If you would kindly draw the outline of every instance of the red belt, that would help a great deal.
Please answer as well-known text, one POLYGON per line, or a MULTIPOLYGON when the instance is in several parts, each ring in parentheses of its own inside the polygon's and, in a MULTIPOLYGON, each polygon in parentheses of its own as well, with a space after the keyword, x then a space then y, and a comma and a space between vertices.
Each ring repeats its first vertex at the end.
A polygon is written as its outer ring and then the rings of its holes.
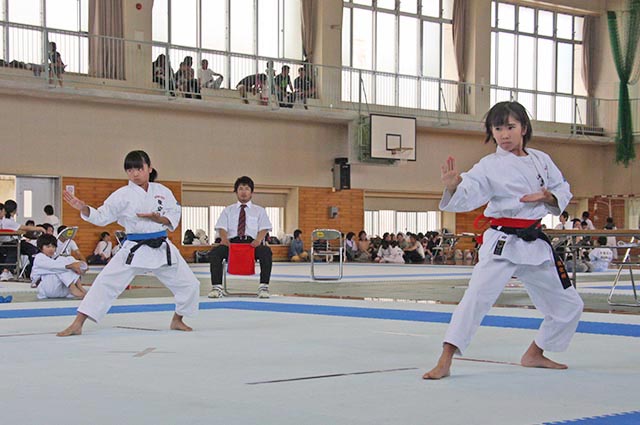
POLYGON ((540 220, 525 219, 509 218, 489 218, 489 222, 491 226, 498 226, 514 228, 527 228, 532 226, 538 223, 537 228, 541 227, 540 220))

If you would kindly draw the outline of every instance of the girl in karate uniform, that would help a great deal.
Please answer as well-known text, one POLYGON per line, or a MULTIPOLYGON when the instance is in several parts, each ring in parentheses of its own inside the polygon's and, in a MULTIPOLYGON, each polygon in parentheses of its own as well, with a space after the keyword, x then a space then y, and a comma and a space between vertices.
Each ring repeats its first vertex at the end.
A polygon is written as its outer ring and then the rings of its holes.
POLYGON ((183 316, 192 316, 197 312, 200 284, 176 248, 167 237, 167 231, 175 230, 180 220, 181 208, 170 190, 163 185, 153 182, 158 173, 151 166, 149 156, 143 151, 132 151, 125 158, 124 167, 129 179, 128 185, 117 190, 109 196, 101 207, 95 209, 68 192, 64 191, 64 199, 74 208, 79 210, 83 219, 98 226, 105 226, 115 221, 125 228, 128 237, 123 246, 98 275, 78 308, 77 316, 70 326, 56 335, 61 336, 81 335, 83 325, 87 318, 97 322, 104 317, 114 301, 124 290, 135 276, 150 271, 175 295, 176 309, 170 324, 170 329, 188 331, 193 330, 183 322, 183 316))
POLYGON ((485 120, 486 142, 493 140, 497 145, 496 152, 483 158, 466 173, 458 174, 454 158, 449 157, 441 169, 441 179, 445 188, 439 208, 445 211, 456 212, 470 211, 487 204, 484 215, 490 219, 491 226, 483 235, 484 240, 479 252, 479 262, 474 268, 468 289, 454 312, 444 339, 443 350, 436 367, 424 374, 423 379, 438 379, 449 376, 453 355, 462 353, 468 346, 473 335, 511 277, 516 276, 523 282, 536 308, 545 316, 534 340, 521 358, 521 366, 557 369, 567 369, 566 365, 555 362, 544 356, 543 351, 565 351, 576 330, 583 307, 583 303, 576 290, 569 282, 561 262, 557 269, 551 245, 541 238, 539 219, 550 213, 558 215, 566 208, 572 196, 569 185, 549 156, 543 152, 525 147, 533 131, 525 108, 517 102, 500 102, 490 109, 485 120))

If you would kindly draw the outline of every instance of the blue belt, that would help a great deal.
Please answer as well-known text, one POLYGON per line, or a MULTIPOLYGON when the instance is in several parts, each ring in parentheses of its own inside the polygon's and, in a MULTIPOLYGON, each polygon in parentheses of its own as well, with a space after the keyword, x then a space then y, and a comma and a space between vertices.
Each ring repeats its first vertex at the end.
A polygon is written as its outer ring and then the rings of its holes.
POLYGON ((167 241, 167 231, 161 231, 161 232, 138 234, 127 234, 127 240, 131 240, 132 242, 136 242, 136 245, 131 248, 128 256, 124 264, 130 265, 137 250, 141 247, 145 245, 155 249, 160 247, 164 243, 166 246, 167 266, 172 266, 171 257, 171 252, 170 247, 167 241))
POLYGON ((167 231, 158 231, 160 232, 148 233, 127 233, 126 238, 126 240, 135 241, 139 241, 143 240, 154 239, 163 237, 167 237, 168 234, 167 231))

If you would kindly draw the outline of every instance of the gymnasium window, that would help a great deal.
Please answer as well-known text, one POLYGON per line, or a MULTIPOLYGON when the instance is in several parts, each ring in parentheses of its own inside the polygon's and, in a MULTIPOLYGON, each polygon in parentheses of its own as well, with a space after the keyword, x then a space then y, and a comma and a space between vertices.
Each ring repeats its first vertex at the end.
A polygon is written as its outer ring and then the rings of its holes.
POLYGON ((491 104, 507 100, 516 100, 525 106, 535 120, 569 123, 583 121, 586 117, 587 93, 581 72, 583 23, 584 17, 547 10, 540 8, 498 1, 492 1, 491 12, 491 104))
POLYGON ((363 89, 368 102, 377 104, 438 110, 443 97, 455 105, 458 77, 452 38, 452 18, 453 0, 376 0, 344 0, 343 5, 342 42, 342 97, 344 101, 357 101, 363 89))
MULTIPOLYGON (((199 228, 206 232, 210 242, 213 243, 216 237, 215 230, 215 224, 226 206, 193 207, 191 206, 182 206, 182 230, 183 234, 187 229, 191 229, 195 233, 199 228)), ((265 210, 272 224, 273 229, 270 233, 271 236, 277 236, 284 233, 284 208, 278 207, 266 207, 265 210)))
MULTIPOLYGON (((441 225, 441 213, 438 211, 414 212, 387 210, 367 210, 365 213, 365 230, 370 237, 376 235, 381 236, 386 232, 397 234, 399 232, 406 233, 408 232, 415 233, 431 231, 440 231, 441 225)), ((352 230, 356 233, 360 230, 352 230)))

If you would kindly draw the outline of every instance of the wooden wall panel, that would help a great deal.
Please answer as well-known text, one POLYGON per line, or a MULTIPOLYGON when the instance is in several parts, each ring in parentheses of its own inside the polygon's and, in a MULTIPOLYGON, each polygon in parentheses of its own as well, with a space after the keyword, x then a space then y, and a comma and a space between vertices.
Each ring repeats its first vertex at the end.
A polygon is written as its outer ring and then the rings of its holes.
POLYGON ((303 231, 305 248, 309 249, 311 231, 318 228, 326 228, 337 229, 346 235, 350 231, 357 233, 364 228, 364 190, 354 189, 335 191, 331 188, 322 188, 300 187, 299 192, 299 206, 298 228, 303 231), (333 219, 329 217, 329 209, 332 206, 338 207, 339 211, 337 217, 333 219))

